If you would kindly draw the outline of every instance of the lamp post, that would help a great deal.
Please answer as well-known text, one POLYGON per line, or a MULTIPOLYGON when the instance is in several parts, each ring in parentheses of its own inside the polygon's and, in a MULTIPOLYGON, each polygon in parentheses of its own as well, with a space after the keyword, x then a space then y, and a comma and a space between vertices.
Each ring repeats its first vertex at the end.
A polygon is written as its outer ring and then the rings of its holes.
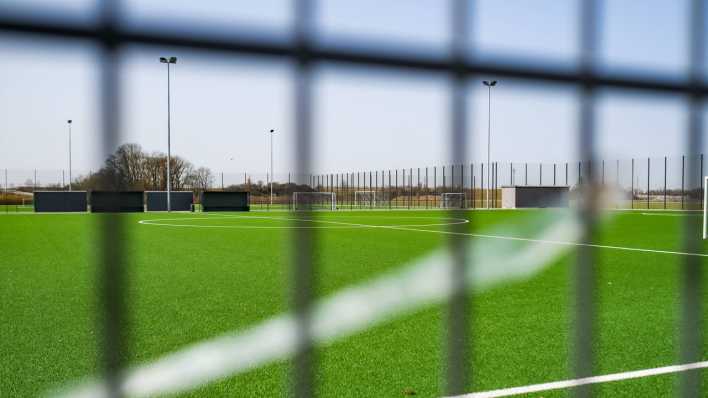
POLYGON ((72 120, 67 120, 68 127, 69 133, 69 191, 72 191, 72 128, 71 130, 72 124, 72 120))
POLYGON ((176 64, 178 58, 174 57, 165 58, 167 57, 160 57, 160 63, 163 63, 167 65, 167 134, 168 147, 167 162, 167 211, 170 212, 171 210, 171 167, 170 163, 171 159, 171 151, 170 110, 170 64, 176 64))
POLYGON ((491 88, 497 85, 496 79, 491 81, 483 81, 483 84, 488 87, 488 140, 487 163, 487 188, 486 195, 486 206, 488 210, 490 207, 489 199, 491 186, 490 183, 490 174, 491 164, 490 160, 491 144, 491 88))
POLYGON ((273 178, 274 180, 273 171, 273 139, 274 129, 270 129, 269 131, 270 137, 270 204, 272 207, 273 203, 273 178))

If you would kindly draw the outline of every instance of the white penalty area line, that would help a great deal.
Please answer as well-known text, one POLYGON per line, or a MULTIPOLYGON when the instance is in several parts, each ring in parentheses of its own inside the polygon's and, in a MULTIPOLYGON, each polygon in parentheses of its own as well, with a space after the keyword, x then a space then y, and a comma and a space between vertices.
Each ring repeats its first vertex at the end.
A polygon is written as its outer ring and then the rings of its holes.
POLYGON ((575 246, 590 247, 603 249, 651 253, 690 256, 703 257, 708 257, 708 254, 683 252, 665 250, 661 250, 638 248, 618 246, 594 244, 578 242, 568 241, 547 240, 539 239, 515 237, 496 235, 492 235, 469 233, 440 230, 430 230, 415 228, 389 226, 384 228, 399 230, 425 232, 452 235, 458 235, 489 239, 495 239, 519 241, 558 245, 575 246))
POLYGON ((501 389, 471 393, 449 397, 447 398, 496 398, 554 390, 572 388, 587 385, 619 381, 675 373, 708 368, 708 361, 707 361, 639 370, 583 378, 567 380, 501 389))

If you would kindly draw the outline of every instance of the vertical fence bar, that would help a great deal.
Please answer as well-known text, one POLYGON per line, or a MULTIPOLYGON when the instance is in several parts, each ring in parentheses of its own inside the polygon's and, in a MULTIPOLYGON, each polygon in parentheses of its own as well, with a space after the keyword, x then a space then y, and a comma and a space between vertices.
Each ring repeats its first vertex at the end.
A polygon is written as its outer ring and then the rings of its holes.
POLYGON ((428 166, 426 166, 425 169, 425 193, 426 209, 429 209, 429 199, 430 195, 429 188, 429 175, 428 166))
MULTIPOLYGON (((452 289, 448 303, 447 332, 446 394, 457 395, 466 392, 466 388, 472 378, 469 348, 471 335, 469 331, 470 313, 469 297, 466 287, 468 277, 467 272, 468 252, 465 238, 457 232, 462 232, 461 224, 455 224, 449 227, 451 233, 448 238, 453 264, 450 268, 450 281, 452 289)), ((451 78, 451 91, 452 109, 450 115, 450 149, 453 163, 452 170, 452 190, 454 193, 454 164, 461 164, 465 158, 467 145, 466 134, 467 128, 466 79, 463 64, 467 50, 467 19, 469 15, 467 0, 455 0, 451 5, 452 35, 451 49, 453 60, 453 72, 451 78)), ((451 215, 459 215, 459 211, 452 208, 448 210, 451 215)))
POLYGON ((471 202, 469 207, 474 209, 474 164, 470 162, 470 198, 471 202))
POLYGON ((484 201, 486 196, 487 200, 486 207, 488 208, 489 203, 488 202, 488 195, 485 195, 485 191, 484 186, 485 188, 484 182, 485 184, 484 177, 484 163, 482 162, 480 166, 481 167, 480 182, 481 182, 480 187, 480 191, 481 197, 480 199, 482 203, 481 206, 485 205, 484 201))
POLYGON ((553 185, 555 186, 557 185, 556 181, 557 167, 556 163, 554 161, 553 168, 553 185))
POLYGON ((664 160, 664 181, 663 202, 663 208, 666 209, 667 207, 667 158, 665 155, 664 160))
MULTIPOLYGON (((128 336, 125 324, 127 319, 126 280, 125 226, 121 216, 115 213, 104 214, 99 220, 100 248, 101 255, 98 274, 97 293, 103 313, 100 318, 102 337, 100 345, 102 371, 106 386, 105 392, 108 397, 115 398, 122 397, 122 370, 128 357, 128 336)), ((111 154, 120 143, 121 93, 118 48, 115 32, 119 2, 107 0, 102 3, 100 22, 104 33, 101 37, 100 74, 101 116, 102 134, 101 139, 102 147, 100 153, 111 154)), ((110 190, 117 191, 120 187, 111 185, 110 190)))
POLYGON ((685 155, 683 155, 682 158, 682 164, 681 185, 681 206, 682 210, 685 209, 685 155))
POLYGON ((542 169, 543 164, 541 161, 539 164, 539 186, 542 186, 543 184, 542 179, 542 175, 543 167, 542 169))
MULTIPOLYGON (((290 236, 294 246, 293 257, 294 261, 291 273, 292 281, 292 296, 296 326, 296 344, 291 376, 291 395, 296 398, 308 398, 313 396, 315 391, 314 384, 315 367, 314 348, 311 326, 313 292, 316 279, 315 272, 314 255, 317 245, 316 229, 300 228, 290 236)), ((297 173, 301 175, 310 172, 312 163, 312 137, 311 132, 312 124, 311 91, 312 69, 309 47, 309 35, 314 9, 314 2, 309 0, 298 0, 294 2, 295 11, 295 35, 297 54, 295 74, 295 100, 296 164, 297 173)), ((294 223, 299 227, 305 227, 307 221, 299 220, 294 223)))
POLYGON ((650 181, 651 167, 650 158, 647 158, 647 209, 651 208, 650 207, 650 181))
POLYGON ((420 167, 418 167, 417 170, 417 178, 416 193, 417 191, 416 198, 416 208, 419 208, 420 206, 420 192, 421 188, 420 175, 420 167))
MULTIPOLYGON (((702 286, 703 276, 702 263, 697 256, 683 256, 684 262, 682 272, 681 303, 681 348, 680 355, 682 363, 692 363, 701 360, 703 348, 702 309, 702 286)), ((705 68, 705 30, 706 0, 693 0, 689 11, 690 25, 690 80, 693 87, 697 87, 703 79, 705 68)), ((689 120, 686 143, 690 162, 696 163, 697 156, 704 143, 703 102, 698 92, 694 91, 689 94, 689 120)), ((701 225, 699 217, 684 217, 683 247, 687 253, 701 252, 701 243, 700 236, 701 225)), ((686 398, 704 396, 701 390, 701 373, 696 370, 681 373, 680 386, 681 395, 686 398)), ((703 188, 703 155, 700 154, 700 170, 697 170, 697 164, 689 164, 689 181, 696 181, 697 176, 699 180, 698 187, 703 188)), ((702 188, 699 195, 703 195, 702 188)))
MULTIPOLYGON (((584 245, 577 246, 577 253, 574 279, 575 287, 575 298, 574 369, 576 378, 588 377, 592 375, 594 365, 593 340, 595 333, 595 277, 596 279, 594 250, 590 245, 595 238, 596 202, 595 173, 589 170, 586 184, 580 186, 578 190, 579 205, 578 212, 582 227, 580 243, 584 245)), ((581 170, 580 164, 584 161, 591 167, 595 156, 595 88, 589 79, 584 79, 580 93, 579 138, 578 142, 580 158, 579 167, 579 181, 581 170)), ((579 40, 580 44, 580 67, 586 77, 593 71, 595 56, 596 22, 597 2, 589 0, 585 0, 580 7, 581 19, 579 40)), ((584 398, 592 396, 592 386, 587 385, 578 387, 574 392, 577 397, 584 398)))
POLYGON ((635 194, 634 187, 634 162, 634 158, 632 158, 631 163, 631 197, 630 195, 631 203, 631 209, 634 209, 634 198, 635 194))

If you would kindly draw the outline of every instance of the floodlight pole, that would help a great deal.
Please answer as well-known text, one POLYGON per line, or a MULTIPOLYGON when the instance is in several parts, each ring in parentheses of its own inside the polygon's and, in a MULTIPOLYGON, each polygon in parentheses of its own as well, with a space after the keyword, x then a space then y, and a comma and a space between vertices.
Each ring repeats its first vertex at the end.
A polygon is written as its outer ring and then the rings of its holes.
POLYGON ((72 120, 67 120, 68 127, 69 133, 69 191, 72 191, 72 120))
POLYGON ((488 87, 488 134, 487 169, 487 180, 486 201, 486 208, 489 209, 490 207, 489 198, 490 200, 490 191, 491 187, 490 182, 491 160, 490 162, 491 144, 491 88, 497 84, 496 79, 491 81, 483 81, 483 84, 488 87))
POLYGON ((270 204, 272 207, 273 203, 273 181, 274 177, 273 170, 273 139, 274 129, 270 129, 269 131, 270 135, 270 204))
POLYGON ((171 212, 171 164, 171 128, 170 83, 170 64, 176 64, 177 58, 175 57, 165 58, 167 57, 161 57, 159 62, 167 64, 167 134, 168 147, 167 160, 167 211, 171 212))

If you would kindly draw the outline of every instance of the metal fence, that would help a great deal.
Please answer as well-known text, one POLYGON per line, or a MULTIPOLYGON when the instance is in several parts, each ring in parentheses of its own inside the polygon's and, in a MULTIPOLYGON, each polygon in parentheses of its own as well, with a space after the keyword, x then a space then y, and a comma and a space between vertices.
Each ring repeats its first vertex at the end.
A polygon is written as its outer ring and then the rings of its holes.
MULTIPOLYGON (((125 46, 135 44, 173 46, 274 59, 295 64, 296 175, 312 175, 313 142, 312 137, 313 67, 323 63, 349 64, 365 68, 385 68, 402 73, 413 70, 434 75, 444 74, 449 77, 451 106, 449 124, 450 164, 460 164, 465 160, 467 109, 465 82, 482 74, 528 81, 540 84, 557 83, 577 88, 580 98, 578 130, 579 153, 583 164, 590 165, 585 188, 580 193, 578 210, 583 226, 582 243, 588 243, 595 238, 598 206, 596 143, 596 97, 598 89, 634 90, 675 94, 686 98, 689 122, 684 134, 687 147, 686 182, 699 181, 697 148, 701 147, 703 132, 701 109, 708 92, 703 76, 705 43, 705 0, 690 1, 689 68, 684 80, 663 79, 636 74, 608 74, 597 71, 595 58, 601 15, 598 2, 587 0, 580 2, 578 42, 580 53, 577 67, 569 71, 520 63, 512 64, 478 60, 468 55, 467 48, 471 34, 467 17, 474 2, 452 0, 450 52, 443 58, 431 58, 424 55, 387 53, 367 51, 365 47, 321 47, 312 38, 312 25, 316 2, 309 0, 294 1, 294 23, 292 40, 285 41, 238 33, 225 36, 202 36, 186 30, 158 30, 125 29, 119 22, 119 0, 101 2, 97 24, 72 23, 4 14, 0 16, 0 30, 3 35, 27 35, 51 37, 67 41, 88 41, 100 48, 101 75, 100 82, 102 126, 100 152, 108 153, 119 144, 120 96, 120 50, 125 46)), ((126 356, 126 269, 128 253, 123 246, 126 231, 121 216, 102 217, 97 231, 102 237, 99 283, 96 294, 100 297, 103 327, 101 366, 111 397, 121 396, 121 374, 126 356)), ((292 394, 296 397, 309 397, 315 394, 315 362, 310 324, 314 274, 313 258, 318 236, 314 230, 304 229, 291 236, 297 248, 292 257, 292 305, 298 324, 298 341, 292 376, 292 394)), ((450 246, 455 262, 450 276, 455 282, 447 319, 446 394, 462 394, 469 378, 475 376, 467 348, 473 342, 466 322, 473 314, 461 283, 468 261, 460 237, 451 233, 450 246)), ((574 337, 572 357, 576 377, 591 376, 595 361, 593 349, 597 334, 594 322, 597 312, 594 295, 596 282, 595 249, 588 244, 577 247, 577 262, 574 272, 574 337)), ((702 339, 701 269, 698 257, 686 256, 682 272, 680 340, 682 362, 689 363, 700 359, 702 339)), ((701 397, 699 371, 681 373, 680 394, 685 397, 701 397)), ((700 237, 687 232, 682 239, 687 252, 696 252, 700 237)), ((578 386, 576 396, 591 396, 590 386, 578 386)), ((686 218, 686 231, 697 230, 694 219, 686 218)))
MULTIPOLYGON (((253 209, 275 209, 292 208, 292 193, 299 190, 336 193, 337 209, 434 209, 440 207, 440 196, 445 193, 460 193, 465 195, 460 207, 471 209, 501 207, 501 186, 568 186, 575 197, 592 167, 580 161, 544 163, 491 161, 491 170, 485 171, 486 163, 477 162, 462 164, 347 172, 322 173, 300 176, 292 172, 275 174, 273 178, 273 195, 271 199, 269 184, 271 180, 269 173, 237 172, 216 172, 206 188, 214 190, 237 190, 250 192, 253 209), (365 192, 368 199, 362 199, 365 192)), ((688 159, 687 155, 609 160, 598 160, 595 168, 597 173, 597 186, 601 199, 597 206, 606 209, 650 209, 693 210, 702 209, 704 164, 704 154, 699 154, 696 159, 688 159), (698 167, 693 174, 687 168, 690 164, 698 167)), ((65 170, 6 170, 6 178, 0 204, 18 205, 31 203, 31 196, 8 195, 7 192, 31 192, 37 190, 68 190, 68 182, 65 170)), ((93 173, 80 171, 73 174, 80 177, 93 173)), ((198 191, 202 188, 189 185, 183 188, 198 191)))

